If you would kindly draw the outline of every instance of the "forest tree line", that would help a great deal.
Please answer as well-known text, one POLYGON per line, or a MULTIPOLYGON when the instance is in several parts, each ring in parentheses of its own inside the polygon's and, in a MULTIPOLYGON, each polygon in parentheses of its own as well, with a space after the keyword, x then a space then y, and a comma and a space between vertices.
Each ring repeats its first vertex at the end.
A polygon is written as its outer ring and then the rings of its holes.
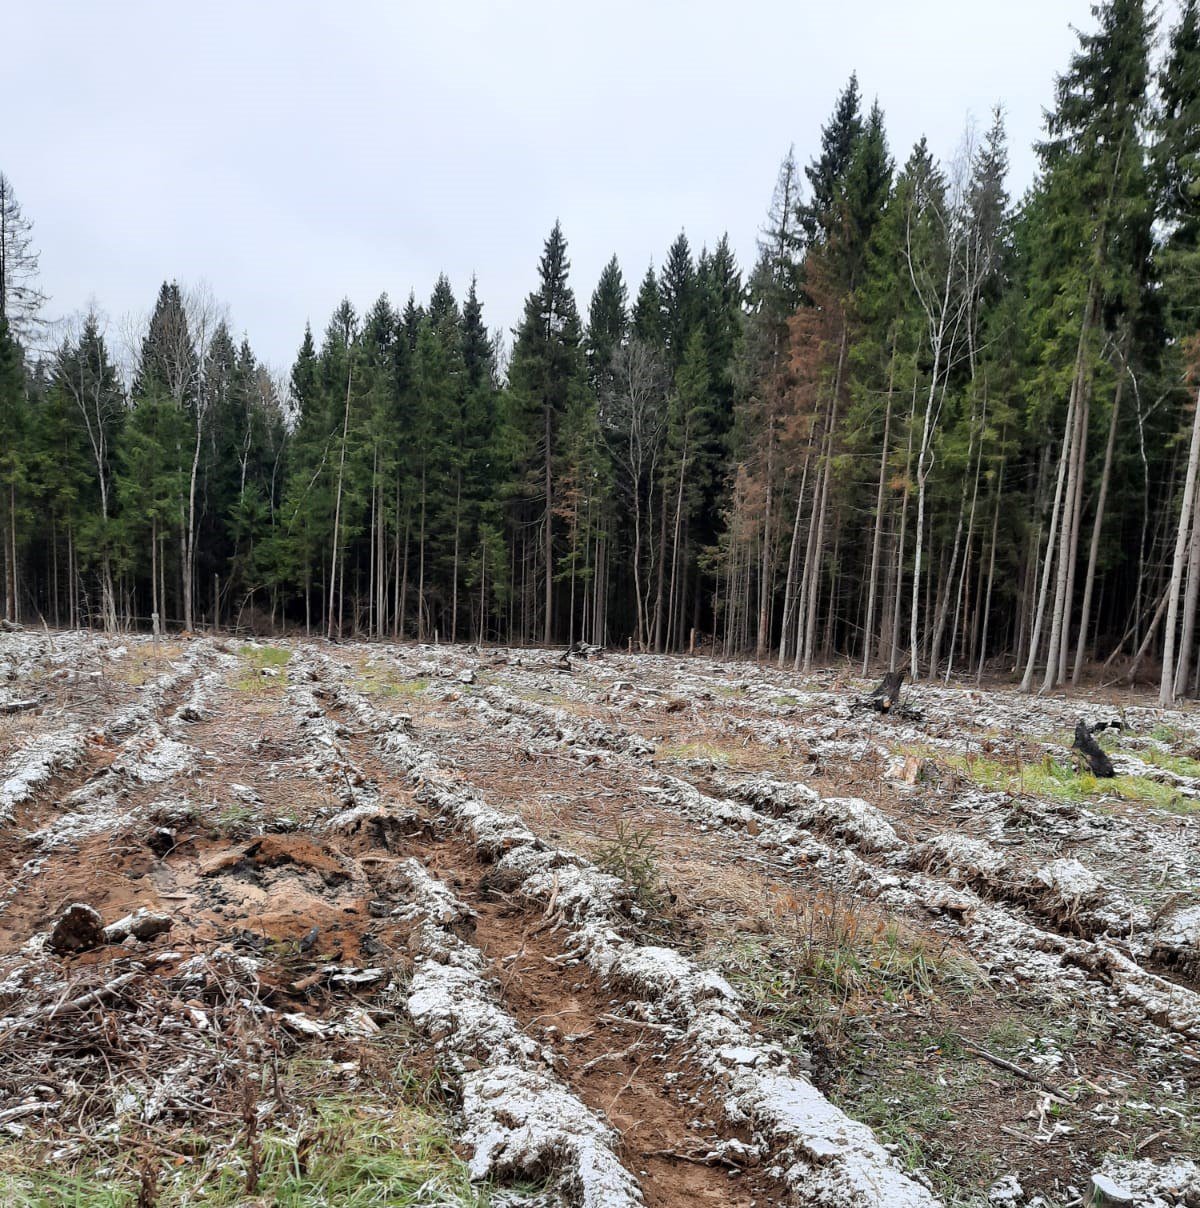
POLYGON ((272 377, 208 295, 165 282, 126 373, 96 313, 46 342, 31 225, 0 175, 0 519, 6 617, 58 625, 293 628, 329 636, 630 645, 637 650, 744 653, 801 669, 834 657, 911 668, 914 678, 1015 671, 1025 688, 1061 686, 1101 660, 1127 675, 1154 669, 1165 701, 1200 687, 1195 629, 1200 593, 1200 422, 1196 402, 1200 296, 1200 13, 1190 0, 1165 31, 1144 0, 1105 0, 1058 81, 1029 191, 1011 198, 1003 109, 946 164, 921 139, 903 159, 892 157, 880 105, 865 106, 854 76, 838 97, 809 165, 784 157, 753 265, 743 271, 724 236, 697 251, 684 234, 637 280, 611 259, 584 307, 573 289, 565 232, 552 229, 511 344, 489 332, 474 280, 461 300, 445 277, 398 309, 384 293, 362 313, 343 300, 318 338, 307 327, 287 380, 272 377))

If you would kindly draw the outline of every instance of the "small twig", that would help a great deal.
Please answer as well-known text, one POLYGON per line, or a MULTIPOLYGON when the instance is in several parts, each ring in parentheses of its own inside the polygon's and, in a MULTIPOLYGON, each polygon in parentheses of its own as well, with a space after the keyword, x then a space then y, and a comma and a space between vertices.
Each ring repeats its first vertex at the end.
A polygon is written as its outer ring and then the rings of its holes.
POLYGON ((69 1002, 61 1001, 46 1014, 46 1018, 51 1019, 84 1011, 90 1006, 102 1004, 113 997, 125 986, 136 979, 138 973, 130 972, 118 976, 108 983, 69 1002))
POLYGON ((587 1072, 608 1061, 620 1061, 630 1056, 644 1046, 640 1040, 635 1042, 619 1052, 602 1054, 584 1064, 580 1069, 581 1074, 587 1072))
POLYGON ((596 1017, 601 1021, 612 1023, 622 1026, 652 1029, 667 1032, 673 1032, 678 1030, 675 1026, 643 1020, 637 1020, 610 1014, 603 1014, 596 1017))
POLYGON ((1014 1063, 960 1037, 959 1042, 966 1050, 998 1067, 1014 1074, 1067 1103, 1077 1102, 1077 1096, 1073 1093, 1047 1081, 1014 1063))
POLYGON ((633 1070, 622 1086, 618 1090, 611 1100, 604 1109, 605 1115, 610 1115, 619 1098, 632 1086, 635 1079, 639 1074, 644 1062, 640 1062, 633 1070))
POLYGON ((642 1157, 658 1157, 686 1162, 704 1166, 720 1165, 732 1170, 740 1171, 744 1169, 743 1165, 726 1156, 714 1151, 705 1154, 695 1153, 685 1153, 668 1149, 642 1151, 642 1157))

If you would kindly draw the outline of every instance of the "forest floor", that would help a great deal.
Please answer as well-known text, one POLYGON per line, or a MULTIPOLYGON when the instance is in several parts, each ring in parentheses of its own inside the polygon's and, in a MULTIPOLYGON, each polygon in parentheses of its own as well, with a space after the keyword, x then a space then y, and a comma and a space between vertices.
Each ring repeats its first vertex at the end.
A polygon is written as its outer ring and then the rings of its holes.
POLYGON ((28 632, 0 636, 0 1204, 79 1206, 372 1204, 741 1206, 1080 1205, 1106 1176, 1147 1206, 1200 1205, 1200 993, 1200 715, 1106 692, 1032 699, 1008 689, 915 684, 904 693, 913 719, 852 710, 869 683, 834 669, 803 677, 756 664, 614 653, 560 660, 556 652, 465 647, 148 639, 28 632), (1069 748, 1076 721, 1122 723, 1100 735, 1119 774, 1101 781, 1076 769, 1069 748))

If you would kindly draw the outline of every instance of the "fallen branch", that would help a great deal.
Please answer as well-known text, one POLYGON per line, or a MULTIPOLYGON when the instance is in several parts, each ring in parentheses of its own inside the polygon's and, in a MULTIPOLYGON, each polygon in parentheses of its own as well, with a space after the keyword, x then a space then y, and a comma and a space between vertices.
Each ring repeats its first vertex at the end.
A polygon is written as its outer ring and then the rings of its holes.
POLYGON ((1076 1103, 1077 1097, 1074 1093, 1049 1082, 1015 1063, 997 1055, 959 1036, 959 1042, 964 1049, 1000 1068, 1010 1072, 1056 1097, 1068 1103, 1076 1103))
POLYGON ((720 1166, 739 1172, 745 1169, 744 1165, 716 1151, 710 1151, 706 1153, 686 1153, 668 1149, 642 1151, 642 1157, 657 1157, 685 1162, 709 1167, 720 1166))
POLYGON ((92 1006, 104 1004, 116 996, 118 992, 137 978, 138 972, 128 972, 118 976, 109 982, 72 1000, 62 1002, 49 1010, 45 1018, 53 1019, 84 1012, 92 1006))

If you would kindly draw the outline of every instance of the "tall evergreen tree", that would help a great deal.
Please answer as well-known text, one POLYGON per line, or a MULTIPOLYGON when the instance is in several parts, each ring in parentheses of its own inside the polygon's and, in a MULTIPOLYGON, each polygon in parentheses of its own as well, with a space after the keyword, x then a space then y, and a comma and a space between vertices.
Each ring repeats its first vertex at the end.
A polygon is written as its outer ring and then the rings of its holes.
POLYGON ((1147 114, 1151 27, 1143 0, 1111 0, 1095 7, 1098 29, 1080 34, 1080 46, 1056 87, 1056 105, 1047 118, 1047 138, 1038 146, 1043 171, 1030 205, 1039 215, 1030 249, 1028 315, 1037 367, 1027 386, 1031 407, 1052 432, 1062 416, 1062 438, 1047 526, 1047 544, 1022 687, 1028 691, 1048 631, 1044 689, 1063 681, 1072 620, 1075 570, 1082 519, 1087 444, 1097 380, 1103 376, 1104 330, 1117 315, 1136 307, 1147 275, 1150 209, 1140 132, 1147 114))
POLYGON ((3 553, 6 619, 20 620, 19 529, 28 516, 26 495, 29 487, 31 417, 29 413, 23 355, 6 318, 0 315, 0 430, 5 435, 0 447, 0 516, 3 520, 3 553))
POLYGON ((673 375, 682 362, 690 336, 699 318, 699 297, 696 270, 686 235, 682 233, 671 244, 660 278, 659 287, 663 326, 663 334, 668 366, 673 375))
POLYGON ((574 296, 568 282, 567 244, 558 221, 545 244, 539 264, 540 285, 526 300, 523 318, 516 331, 509 380, 514 425, 523 442, 524 488, 529 499, 541 498, 541 541, 543 593, 543 640, 549 644, 555 631, 554 592, 555 560, 555 440, 559 422, 582 387, 584 367, 581 326, 574 296))
POLYGON ((34 250, 32 238, 32 222, 26 218, 16 197, 10 180, 0 171, 0 320, 7 321, 10 338, 18 340, 29 340, 40 326, 40 311, 47 298, 38 285, 39 254, 34 250))
POLYGON ((663 345, 665 338, 662 296, 659 281, 652 263, 648 268, 640 284, 632 315, 632 333, 642 342, 648 345, 657 347, 663 345))
POLYGON ((627 337, 630 323, 627 302, 627 289, 615 254, 605 265, 590 301, 586 339, 586 353, 589 382, 594 393, 601 398, 610 387, 613 354, 627 337))
POLYGON ((826 236, 829 222, 840 187, 851 166, 858 140, 864 129, 860 109, 860 93, 856 74, 852 73, 851 77, 838 97, 833 113, 821 133, 821 152, 804 171, 810 186, 810 201, 798 205, 797 211, 806 242, 811 245, 820 241, 826 236))

